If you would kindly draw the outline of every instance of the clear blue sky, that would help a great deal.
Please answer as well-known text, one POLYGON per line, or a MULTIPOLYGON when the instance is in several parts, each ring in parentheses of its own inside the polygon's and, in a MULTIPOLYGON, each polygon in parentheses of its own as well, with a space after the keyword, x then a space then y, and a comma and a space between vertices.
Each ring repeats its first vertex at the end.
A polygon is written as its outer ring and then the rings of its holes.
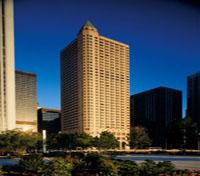
POLYGON ((186 76, 195 72, 200 71, 200 9, 199 5, 189 3, 185 0, 118 0, 32 0, 15 0, 15 60, 17 69, 36 73, 38 81, 38 99, 39 105, 43 107, 60 108, 60 83, 59 60, 59 51, 77 36, 76 35, 83 23, 88 19, 93 23, 101 34, 120 41, 129 44, 131 53, 130 58, 130 78, 131 82, 130 95, 159 86, 165 86, 182 90, 183 92, 183 105, 184 111, 186 106, 186 76))

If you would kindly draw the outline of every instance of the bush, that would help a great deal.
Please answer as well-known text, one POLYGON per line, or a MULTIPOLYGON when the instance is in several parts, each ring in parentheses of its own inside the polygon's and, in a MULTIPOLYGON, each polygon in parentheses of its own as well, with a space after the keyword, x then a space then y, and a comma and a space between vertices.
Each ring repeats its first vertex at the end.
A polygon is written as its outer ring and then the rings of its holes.
POLYGON ((121 176, 138 176, 139 174, 139 167, 137 163, 133 161, 119 161, 119 169, 118 167, 119 171, 118 174, 121 176))
POLYGON ((1 165, 0 167, 0 176, 4 176, 6 173, 3 169, 1 165))
POLYGON ((101 157, 98 155, 92 154, 88 154, 87 156, 83 158, 83 159, 79 164, 75 166, 72 172, 72 175, 76 176, 80 175, 97 176, 117 176, 118 174, 117 175, 118 170, 117 169, 117 165, 111 160, 107 158, 101 157))
POLYGON ((47 176, 71 176, 72 164, 68 162, 67 162, 62 158, 57 158, 49 161, 45 161, 42 155, 38 154, 32 154, 34 155, 30 155, 23 157, 20 161, 19 166, 24 174, 34 175, 34 174, 38 175, 47 176))
POLYGON ((68 163, 63 159, 62 158, 58 158, 48 162, 45 166, 42 172, 41 171, 42 175, 43 176, 71 176, 72 164, 68 163))
POLYGON ((157 165, 157 167, 159 171, 159 173, 171 174, 172 173, 175 171, 175 167, 173 163, 172 165, 172 163, 168 161, 163 161, 165 162, 159 162, 157 165))
POLYGON ((150 160, 146 160, 145 162, 140 165, 140 175, 143 176, 157 176, 159 172, 158 167, 157 169, 157 165, 154 161, 150 160))
POLYGON ((19 163, 19 167, 21 168, 22 172, 29 173, 29 172, 39 174, 43 169, 44 165, 43 156, 40 154, 31 154, 33 155, 29 155, 22 158, 19 163))

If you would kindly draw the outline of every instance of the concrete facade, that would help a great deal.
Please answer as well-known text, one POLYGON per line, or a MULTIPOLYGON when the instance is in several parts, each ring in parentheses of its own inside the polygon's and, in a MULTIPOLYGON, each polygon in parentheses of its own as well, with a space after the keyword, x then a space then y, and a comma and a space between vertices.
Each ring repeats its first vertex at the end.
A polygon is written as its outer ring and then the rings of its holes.
POLYGON ((15 129, 16 120, 15 103, 15 78, 14 57, 14 32, 13 1, 11 0, 0 0, 0 131, 10 130, 15 129))
POLYGON ((20 129, 24 131, 29 131, 27 130, 33 131, 37 131, 37 100, 36 81, 36 75, 32 73, 29 73, 20 71, 16 71, 16 117, 16 128, 20 129))
POLYGON ((62 116, 61 121, 62 132, 74 133, 79 132, 77 133, 85 132, 93 136, 97 136, 104 131, 109 131, 113 133, 121 143, 121 145, 127 143, 127 136, 130 130, 130 114, 129 91, 129 46, 125 44, 100 35, 95 27, 88 21, 87 21, 78 33, 77 38, 61 51, 61 112, 62 116))

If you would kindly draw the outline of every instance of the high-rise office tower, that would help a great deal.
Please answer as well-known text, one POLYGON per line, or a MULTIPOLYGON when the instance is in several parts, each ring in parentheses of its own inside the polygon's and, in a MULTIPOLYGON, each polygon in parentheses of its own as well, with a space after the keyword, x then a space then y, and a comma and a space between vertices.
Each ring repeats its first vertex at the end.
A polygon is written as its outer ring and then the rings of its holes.
POLYGON ((71 133, 78 132, 78 133, 85 132, 93 136, 97 136, 103 131, 110 131, 117 137, 121 144, 125 144, 127 135, 129 134, 130 127, 129 81, 129 47, 128 45, 100 35, 95 27, 88 21, 87 21, 80 30, 76 39, 71 42, 68 46, 61 51, 61 112, 62 116, 61 121, 62 131, 71 133))
POLYGON ((198 124, 198 125, 200 129, 200 72, 199 72, 192 75, 188 76, 187 81, 187 116, 192 118, 192 120, 198 124))
POLYGON ((142 126, 146 128, 147 128, 149 135, 152 140, 152 145, 158 147, 166 147, 167 145, 167 129, 170 122, 177 121, 181 120, 182 116, 182 92, 178 90, 164 87, 160 87, 153 89, 140 93, 131 96, 132 112, 131 118, 133 118, 132 122, 135 123, 130 125, 133 126, 142 126))
POLYGON ((16 119, 15 108, 15 84, 14 53, 14 31, 13 10, 13 1, 11 0, 0 0, 0 131, 10 130, 15 128, 16 119))
POLYGON ((20 71, 16 71, 16 128, 20 129, 24 131, 30 130, 33 131, 37 131, 37 103, 36 84, 36 75, 32 73, 29 73, 20 71))

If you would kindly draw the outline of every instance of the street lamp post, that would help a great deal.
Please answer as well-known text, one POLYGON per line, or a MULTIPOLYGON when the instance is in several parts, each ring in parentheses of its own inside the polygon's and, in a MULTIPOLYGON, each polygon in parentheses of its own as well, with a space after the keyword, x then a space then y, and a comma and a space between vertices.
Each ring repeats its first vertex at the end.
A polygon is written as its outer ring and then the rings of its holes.
POLYGON ((43 153, 46 153, 47 152, 46 145, 46 130, 42 130, 43 144, 43 153))

